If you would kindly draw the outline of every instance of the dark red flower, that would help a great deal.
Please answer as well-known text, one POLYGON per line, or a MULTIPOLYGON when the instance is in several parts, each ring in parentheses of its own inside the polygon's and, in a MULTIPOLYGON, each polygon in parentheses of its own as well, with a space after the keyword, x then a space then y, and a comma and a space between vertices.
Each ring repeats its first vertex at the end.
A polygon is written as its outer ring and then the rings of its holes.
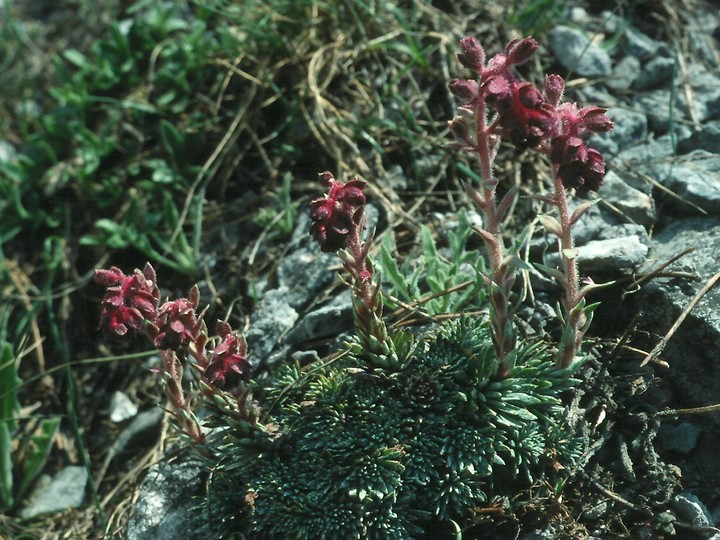
POLYGON ((106 287, 107 291, 101 302, 102 308, 100 319, 100 325, 103 330, 111 334, 122 336, 142 330, 146 321, 152 322, 156 319, 160 293, 156 283, 156 274, 149 262, 142 271, 135 269, 133 275, 127 276, 118 267, 112 267, 108 270, 99 268, 95 272, 95 281, 106 287))
POLYGON ((574 103, 564 103, 556 108, 556 133, 550 143, 550 159, 558 168, 558 174, 566 188, 575 188, 580 192, 597 191, 602 184, 605 172, 604 158, 600 152, 589 147, 581 137, 588 133, 595 133, 608 131, 613 128, 613 122, 605 115, 606 109, 594 106, 589 106, 581 109, 574 103))
POLYGON ((190 292, 189 298, 182 298, 172 301, 165 302, 159 309, 157 319, 152 332, 154 345, 161 350, 169 349, 176 350, 189 344, 197 339, 203 328, 202 313, 199 317, 196 311, 199 301, 199 291, 196 285, 190 292))
POLYGON ((550 158, 553 163, 558 166, 558 175, 566 188, 574 188, 581 193, 589 191, 598 191, 602 184, 605 172, 604 158, 600 152, 588 146, 580 137, 566 136, 554 138, 551 147, 550 158))
POLYGON ((553 109, 545 101, 541 93, 530 82, 511 82, 506 88, 500 82, 498 76, 488 87, 488 102, 495 106, 500 116, 500 124, 503 136, 519 148, 530 148, 538 146, 551 135, 554 127, 554 120, 553 109))
POLYGON ((365 182, 356 178, 345 183, 335 180, 330 172, 321 173, 322 180, 326 182, 329 188, 329 193, 323 198, 317 199, 311 202, 311 234, 319 242, 322 252, 334 252, 345 247, 348 237, 355 227, 359 225, 366 200, 363 190, 365 186, 365 182))
POLYGON ((230 327, 227 323, 222 322, 217 325, 217 331, 222 340, 213 351, 212 357, 204 373, 204 378, 212 385, 222 389, 230 389, 237 388, 240 384, 250 378, 252 369, 247 357, 247 345, 245 340, 242 336, 232 333, 230 327))

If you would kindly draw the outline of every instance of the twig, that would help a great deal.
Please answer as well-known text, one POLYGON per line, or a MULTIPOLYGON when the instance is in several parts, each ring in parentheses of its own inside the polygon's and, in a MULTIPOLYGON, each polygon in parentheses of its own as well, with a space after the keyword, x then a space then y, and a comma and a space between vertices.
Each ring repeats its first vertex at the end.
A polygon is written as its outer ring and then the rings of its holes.
POLYGON ((720 404, 716 404, 712 405, 692 408, 676 409, 670 409, 662 411, 655 413, 655 416, 674 416, 687 415, 702 414, 720 411, 720 404))
POLYGON ((621 504, 637 512, 642 513, 648 515, 652 515, 652 512, 645 508, 639 506, 627 500, 616 493, 603 486, 595 479, 589 478, 589 479, 593 486, 601 492, 608 497, 621 504))
POLYGON ((670 329, 651 352, 651 353, 647 355, 640 365, 642 367, 652 360, 656 359, 662 352, 666 346, 668 341, 674 334, 685 319, 700 300, 715 284, 720 278, 720 272, 710 278, 706 284, 702 287, 683 311, 670 329))

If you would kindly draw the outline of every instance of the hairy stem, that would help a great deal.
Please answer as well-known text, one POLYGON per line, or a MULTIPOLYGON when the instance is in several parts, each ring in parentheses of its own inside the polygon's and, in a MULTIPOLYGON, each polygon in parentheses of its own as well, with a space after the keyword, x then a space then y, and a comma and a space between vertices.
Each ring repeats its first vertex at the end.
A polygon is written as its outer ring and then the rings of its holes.
POLYGON ((485 218, 485 229, 481 235, 489 255, 491 269, 490 282, 490 319, 494 345, 499 364, 497 376, 502 379, 509 376, 514 366, 514 352, 516 344, 516 337, 510 310, 510 295, 514 280, 514 269, 505 262, 505 249, 504 242, 500 229, 500 218, 496 198, 496 182, 493 176, 490 136, 491 131, 487 124, 485 104, 482 102, 475 107, 476 142, 474 149, 480 160, 480 171, 483 181, 482 192, 473 194, 472 190, 468 190, 473 200, 483 213, 485 218))
POLYGON ((553 167, 555 195, 554 202, 559 212, 561 232, 560 241, 560 257, 563 263, 565 278, 565 289, 562 302, 565 321, 555 366, 559 368, 566 368, 572 363, 580 348, 583 335, 582 329, 586 320, 586 316, 580 304, 582 299, 579 287, 579 274, 577 260, 571 228, 571 215, 569 210, 566 190, 557 172, 557 167, 553 167))

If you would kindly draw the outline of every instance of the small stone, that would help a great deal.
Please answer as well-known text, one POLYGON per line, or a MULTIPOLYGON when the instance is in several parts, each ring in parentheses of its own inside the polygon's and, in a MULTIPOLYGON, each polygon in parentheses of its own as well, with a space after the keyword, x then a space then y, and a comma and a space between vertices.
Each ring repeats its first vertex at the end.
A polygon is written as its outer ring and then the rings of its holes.
POLYGON ((607 501, 601 501, 589 507, 584 508, 583 514, 583 518, 591 521, 601 519, 607 513, 609 505, 607 501))
POLYGON ((601 191, 601 197, 634 223, 649 227, 655 222, 655 203, 652 197, 630 186, 626 183, 616 174, 610 170, 606 175, 601 191))
POLYGON ((59 471, 47 484, 40 482, 30 497, 30 504, 21 511, 21 517, 26 518, 32 518, 40 515, 58 512, 73 508, 80 507, 83 503, 88 476, 85 467, 79 466, 67 466, 59 471))
POLYGON ((632 88, 636 90, 644 90, 658 87, 671 79, 675 70, 675 59, 668 57, 658 56, 651 59, 642 69, 632 84, 632 88))
POLYGON ((195 497, 202 494, 202 482, 200 478, 202 467, 198 462, 169 463, 161 462, 151 467, 141 487, 141 494, 127 528, 127 540, 173 540, 177 539, 194 540, 209 537, 193 521, 193 509, 197 504, 195 497))
POLYGON ((638 268, 645 260, 648 252, 648 246, 643 244, 636 234, 628 237, 603 240, 594 240, 578 248, 578 260, 582 272, 616 272, 621 270, 638 268))
POLYGON ((654 167, 654 176, 663 185, 675 193, 678 197, 668 197, 668 204, 681 210, 686 214, 698 214, 702 212, 713 214, 720 214, 720 184, 717 180, 720 169, 720 157, 705 151, 697 150, 688 154, 681 159, 654 167))
POLYGON ((611 60, 608 53, 588 38, 585 34, 578 30, 564 26, 557 26, 551 32, 549 38, 551 50, 558 61, 567 69, 583 76, 590 77, 605 77, 611 74, 611 60))
POLYGON ((110 420, 115 423, 120 423, 135 416, 138 412, 138 408, 130 399, 127 395, 119 391, 113 393, 110 401, 109 412, 110 420))
POLYGON ((691 135, 678 143, 678 151, 681 153, 688 153, 694 150, 703 150, 712 154, 720 154, 720 121, 710 121, 702 124, 699 130, 691 132, 691 135))
POLYGON ((627 27, 623 35, 624 47, 628 53, 639 60, 643 60, 655 56, 660 48, 665 45, 661 42, 657 41, 632 27, 627 27))
POLYGON ((0 140, 0 163, 6 163, 14 160, 17 155, 17 151, 15 147, 9 142, 4 140, 0 140))
POLYGON ((696 446, 702 430, 700 427, 689 422, 683 422, 677 425, 663 424, 659 430, 658 435, 658 439, 662 449, 666 451, 676 451, 685 454, 689 454, 696 446))
POLYGON ((697 496, 691 493, 682 493, 675 495, 671 503, 680 518, 689 523, 694 527, 700 528, 713 527, 712 519, 710 513, 703 503, 699 500, 697 496))
POLYGON ((250 328, 246 336, 250 350, 253 351, 253 357, 261 364, 267 359, 274 350, 282 345, 285 335, 291 330, 298 318, 298 314, 287 301, 289 291, 287 287, 282 287, 268 291, 265 295, 253 313, 250 322, 250 328))
POLYGON ((627 56, 617 63, 613 69, 611 76, 606 80, 606 85, 613 90, 629 90, 641 71, 641 65, 639 60, 633 56, 627 56))
POLYGON ((341 295, 343 302, 335 302, 328 306, 324 306, 305 315, 287 336, 287 343, 292 345, 302 343, 314 339, 318 339, 337 335, 350 329, 353 323, 352 308, 352 303, 349 293, 341 295))

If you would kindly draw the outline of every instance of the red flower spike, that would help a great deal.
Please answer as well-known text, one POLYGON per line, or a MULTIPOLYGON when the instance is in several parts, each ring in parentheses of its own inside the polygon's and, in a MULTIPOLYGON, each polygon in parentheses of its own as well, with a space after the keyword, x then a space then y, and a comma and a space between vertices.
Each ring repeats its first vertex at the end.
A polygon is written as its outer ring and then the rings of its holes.
POLYGON ((366 182, 358 179, 353 179, 345 183, 335 180, 330 172, 320 174, 321 178, 328 184, 329 192, 325 198, 316 199, 310 203, 311 209, 311 234, 319 242, 322 252, 334 252, 345 247, 351 231, 360 224, 363 209, 366 199, 363 190, 366 182))
POLYGON ((182 298, 172 301, 165 302, 159 310, 156 324, 157 330, 153 339, 154 345, 161 350, 169 349, 176 350, 197 340, 202 330, 202 314, 198 317, 196 310, 199 300, 199 291, 195 285, 190 293, 190 299, 182 298))
POLYGON ((219 322, 216 328, 217 333, 222 339, 213 352, 211 360, 204 373, 204 377, 208 383, 218 388, 230 390, 238 388, 242 382, 246 381, 250 378, 252 369, 247 357, 247 344, 243 337, 232 333, 230 326, 225 322, 219 322))
POLYGON ((112 267, 108 270, 98 269, 95 273, 95 281, 108 289, 102 300, 102 309, 100 319, 100 326, 106 333, 122 336, 142 330, 146 321, 153 322, 157 316, 157 307, 159 303, 160 292, 157 286, 155 272, 148 262, 142 272, 137 268, 132 275, 127 276, 118 267, 112 267))

